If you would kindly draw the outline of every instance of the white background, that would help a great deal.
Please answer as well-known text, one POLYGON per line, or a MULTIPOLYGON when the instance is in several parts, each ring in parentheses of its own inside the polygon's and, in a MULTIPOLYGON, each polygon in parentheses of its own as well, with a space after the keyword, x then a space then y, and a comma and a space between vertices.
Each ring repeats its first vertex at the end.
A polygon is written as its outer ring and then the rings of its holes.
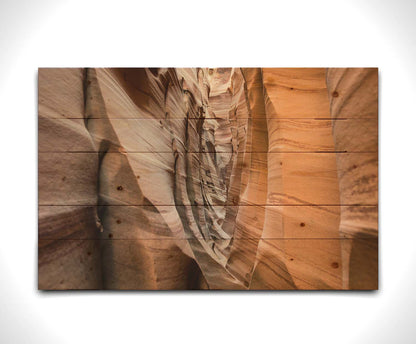
POLYGON ((149 1, 126 3, 122 1, 32 1, 2 0, 0 4, 0 124, 1 153, 0 244, 0 342, 7 343, 184 343, 411 343, 416 341, 416 253, 415 151, 416 49, 415 2, 411 1, 239 1, 149 1), (158 292, 37 292, 37 112, 37 67, 45 67, 60 66, 96 67, 103 66, 249 66, 300 67, 374 66, 380 69, 380 292, 274 292, 254 293, 158 292))

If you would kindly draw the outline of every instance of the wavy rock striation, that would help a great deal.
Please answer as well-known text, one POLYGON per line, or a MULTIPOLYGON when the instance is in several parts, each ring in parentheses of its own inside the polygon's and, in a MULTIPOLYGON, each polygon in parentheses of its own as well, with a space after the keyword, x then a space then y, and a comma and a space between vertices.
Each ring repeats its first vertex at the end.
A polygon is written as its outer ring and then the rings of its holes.
MULTIPOLYGON (((341 124, 336 115, 342 107, 328 95, 334 84, 341 90, 334 71, 321 69, 201 68, 125 68, 87 69, 40 69, 39 74, 39 289, 311 289, 374 288, 376 275, 351 277, 352 237, 343 234, 353 227, 359 232, 376 233, 377 225, 360 223, 361 217, 353 214, 378 213, 371 196, 350 199, 351 188, 363 188, 363 180, 377 173, 377 166, 371 165, 359 179, 346 179, 352 160, 358 166, 367 166, 367 157, 358 144, 351 147, 345 135, 360 140, 350 128, 374 125, 371 118, 350 117, 341 124)), ((370 149, 378 137, 375 129, 370 149)), ((346 82, 345 93, 352 86, 346 82)))

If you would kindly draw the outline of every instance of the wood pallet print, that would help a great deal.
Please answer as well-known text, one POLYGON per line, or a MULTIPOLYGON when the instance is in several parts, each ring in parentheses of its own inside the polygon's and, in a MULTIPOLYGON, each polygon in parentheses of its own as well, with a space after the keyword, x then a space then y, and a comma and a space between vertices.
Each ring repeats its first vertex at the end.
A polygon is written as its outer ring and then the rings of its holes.
POLYGON ((208 289, 221 290, 370 290, 378 289, 378 68, 40 68, 38 74, 38 183, 39 187, 38 266, 38 288, 44 290, 89 289, 160 290, 208 289))

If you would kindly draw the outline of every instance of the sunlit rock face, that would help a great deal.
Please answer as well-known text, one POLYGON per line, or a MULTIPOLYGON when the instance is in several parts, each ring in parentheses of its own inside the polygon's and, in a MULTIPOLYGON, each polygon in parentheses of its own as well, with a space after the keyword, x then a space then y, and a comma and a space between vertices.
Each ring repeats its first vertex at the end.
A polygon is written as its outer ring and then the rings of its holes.
MULTIPOLYGON (((369 209, 377 213, 376 202, 370 197, 365 205, 348 198, 349 184, 360 189, 362 180, 345 181, 346 166, 344 160, 357 160, 357 166, 367 160, 369 152, 361 152, 358 143, 352 159, 344 137, 349 134, 353 143, 361 138, 348 128, 359 127, 367 118, 355 117, 346 122, 334 115, 337 111, 330 88, 336 83, 340 94, 352 87, 348 82, 343 90, 335 81, 336 71, 320 69, 202 68, 145 68, 85 69, 40 69, 39 74, 39 289, 337 289, 354 287, 354 274, 350 272, 352 240, 369 231, 376 237, 376 218, 366 222, 344 214, 361 214, 369 209), (345 228, 356 228, 354 238, 345 234, 345 228)), ((372 267, 369 280, 356 286, 373 289, 377 274, 372 267)), ((377 165, 373 164, 369 173, 377 177, 377 165)), ((353 69, 347 73, 361 73, 353 69)), ((365 97, 367 89, 360 89, 365 97)))

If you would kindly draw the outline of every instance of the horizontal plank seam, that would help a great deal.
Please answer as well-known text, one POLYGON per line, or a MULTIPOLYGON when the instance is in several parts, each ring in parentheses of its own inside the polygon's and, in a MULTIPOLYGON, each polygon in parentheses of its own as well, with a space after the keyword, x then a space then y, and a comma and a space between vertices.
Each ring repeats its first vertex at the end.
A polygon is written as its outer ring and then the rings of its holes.
MULTIPOLYGON (((378 153, 378 151, 328 151, 322 150, 320 151, 248 151, 236 152, 232 153, 228 151, 186 151, 181 153, 205 153, 209 154, 216 153, 226 153, 230 154, 247 153, 260 153, 264 154, 269 153, 283 153, 312 154, 343 154, 348 153, 358 154, 362 153, 366 154, 371 153, 378 153)), ((148 154, 165 153, 169 153, 173 154, 173 151, 128 151, 124 152, 98 151, 90 150, 92 151, 82 151, 60 150, 62 151, 56 150, 58 151, 38 151, 43 154, 52 153, 63 153, 84 154, 95 153, 118 154, 148 154)))
POLYGON ((137 207, 141 206, 145 207, 168 206, 176 207, 179 206, 187 206, 185 207, 194 206, 212 206, 235 207, 269 207, 292 206, 308 206, 312 207, 333 206, 345 206, 352 207, 350 206, 363 207, 374 207, 378 206, 378 202, 377 204, 307 204, 303 203, 297 204, 289 204, 245 204, 241 205, 221 204, 197 204, 199 205, 191 204, 130 204, 83 204, 38 204, 38 206, 73 206, 86 207, 90 207, 119 206, 126 206, 137 207))
MULTIPOLYGON (((100 241, 104 240, 111 241, 136 241, 153 240, 151 241, 160 240, 166 240, 170 241, 175 240, 187 240, 185 241, 203 239, 202 237, 200 238, 196 237, 192 238, 177 238, 171 237, 173 238, 139 238, 135 239, 119 238, 91 238, 75 239, 71 239, 61 238, 63 239, 55 238, 38 238, 39 241, 47 241, 51 240, 56 241, 100 241)), ((378 236, 370 238, 369 236, 362 237, 358 236, 348 237, 341 238, 343 237, 327 238, 253 238, 243 238, 233 237, 233 240, 309 240, 353 240, 357 239, 364 240, 378 240, 378 236)), ((230 238, 219 238, 215 240, 230 240, 230 238)))
MULTIPOLYGON (((110 120, 114 119, 121 120, 148 120, 167 121, 176 120, 193 119, 198 120, 202 119, 207 120, 243 120, 248 119, 252 120, 263 119, 286 120, 286 119, 291 120, 330 120, 334 121, 343 120, 379 120, 375 117, 343 117, 339 118, 323 117, 270 117, 249 117, 227 118, 213 118, 191 117, 183 117, 171 118, 167 120, 163 118, 146 118, 124 117, 109 117, 110 120)), ((45 118, 49 120, 62 120, 69 119, 67 120, 78 119, 87 119, 84 117, 62 117, 62 118, 46 116, 40 119, 45 118)), ((88 117, 87 120, 103 120, 103 119, 107 120, 107 118, 95 117, 88 117)))

